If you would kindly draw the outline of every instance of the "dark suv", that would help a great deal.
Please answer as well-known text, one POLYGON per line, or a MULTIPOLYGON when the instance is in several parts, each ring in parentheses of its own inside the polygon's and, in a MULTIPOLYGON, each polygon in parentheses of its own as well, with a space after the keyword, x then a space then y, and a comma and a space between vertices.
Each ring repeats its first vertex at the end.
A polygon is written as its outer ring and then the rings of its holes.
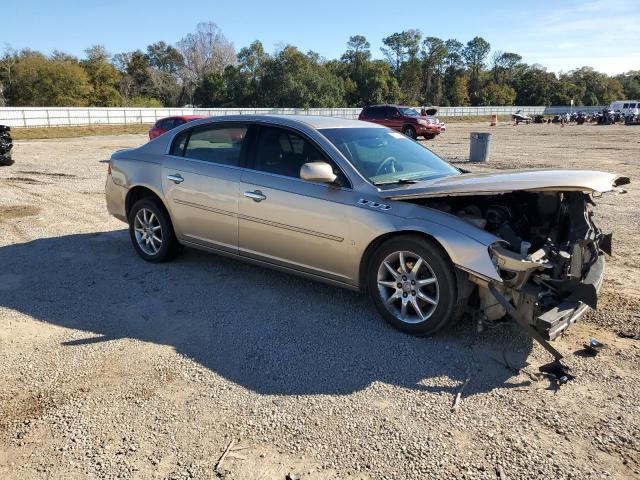
POLYGON ((396 130, 413 139, 421 136, 428 140, 435 138, 441 131, 440 121, 435 117, 428 115, 422 115, 414 109, 406 106, 388 105, 375 105, 365 107, 359 115, 359 120, 367 121, 379 124, 396 130))

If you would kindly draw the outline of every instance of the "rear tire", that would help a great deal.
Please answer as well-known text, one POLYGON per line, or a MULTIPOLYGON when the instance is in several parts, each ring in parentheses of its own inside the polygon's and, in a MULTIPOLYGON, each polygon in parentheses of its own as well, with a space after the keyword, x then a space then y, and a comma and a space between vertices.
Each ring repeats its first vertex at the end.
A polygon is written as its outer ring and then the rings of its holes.
POLYGON ((390 239, 378 247, 369 259, 366 283, 368 294, 379 313, 393 326, 407 333, 421 335, 432 335, 456 321, 457 287, 456 278, 453 266, 443 250, 438 245, 424 237, 417 235, 409 235, 390 239))
POLYGON ((403 134, 408 137, 415 140, 418 137, 414 128, 410 126, 404 126, 402 132, 403 134))
POLYGON ((149 198, 143 198, 134 204, 129 214, 129 229, 131 241, 136 252, 146 261, 157 263, 169 261, 176 257, 181 252, 181 247, 176 237, 171 221, 167 212, 159 202, 149 198))

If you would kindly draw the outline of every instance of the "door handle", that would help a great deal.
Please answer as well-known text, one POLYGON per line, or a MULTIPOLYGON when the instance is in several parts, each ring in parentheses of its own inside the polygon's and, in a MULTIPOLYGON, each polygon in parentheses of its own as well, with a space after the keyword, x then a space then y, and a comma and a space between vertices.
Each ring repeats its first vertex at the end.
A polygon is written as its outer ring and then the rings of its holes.
POLYGON ((177 174, 173 174, 175 175, 167 175, 167 179, 172 181, 177 184, 178 184, 184 181, 184 179, 181 175, 177 174))
POLYGON ((256 202, 259 202, 266 199, 266 197, 260 190, 257 190, 253 191, 248 191, 244 192, 244 196, 252 199, 256 202))

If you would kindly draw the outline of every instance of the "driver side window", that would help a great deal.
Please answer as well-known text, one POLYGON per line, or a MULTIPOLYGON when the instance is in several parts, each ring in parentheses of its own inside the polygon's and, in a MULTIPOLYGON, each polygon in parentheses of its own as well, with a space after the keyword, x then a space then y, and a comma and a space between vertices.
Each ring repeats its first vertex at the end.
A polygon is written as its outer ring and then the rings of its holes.
POLYGON ((325 162, 330 164, 337 176, 337 180, 344 186, 349 184, 344 174, 311 143, 299 135, 284 129, 273 127, 264 127, 260 129, 256 148, 254 168, 259 171, 296 178, 300 178, 300 169, 305 163, 314 162, 325 162))

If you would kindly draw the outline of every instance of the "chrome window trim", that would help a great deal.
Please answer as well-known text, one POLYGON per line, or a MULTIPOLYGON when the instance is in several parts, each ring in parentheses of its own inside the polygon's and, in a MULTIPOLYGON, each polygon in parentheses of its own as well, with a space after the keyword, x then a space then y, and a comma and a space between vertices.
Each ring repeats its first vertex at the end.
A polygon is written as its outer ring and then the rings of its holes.
MULTIPOLYGON (((323 183, 310 181, 297 177, 293 177, 285 175, 282 175, 264 171, 247 168, 243 168, 244 171, 255 173, 262 175, 274 177, 283 179, 287 180, 291 180, 304 183, 304 184, 313 185, 336 190, 340 190, 349 192, 354 191, 352 187, 335 186, 323 183)), ((271 188, 278 189, 278 188, 265 185, 259 185, 267 188, 271 188)))

